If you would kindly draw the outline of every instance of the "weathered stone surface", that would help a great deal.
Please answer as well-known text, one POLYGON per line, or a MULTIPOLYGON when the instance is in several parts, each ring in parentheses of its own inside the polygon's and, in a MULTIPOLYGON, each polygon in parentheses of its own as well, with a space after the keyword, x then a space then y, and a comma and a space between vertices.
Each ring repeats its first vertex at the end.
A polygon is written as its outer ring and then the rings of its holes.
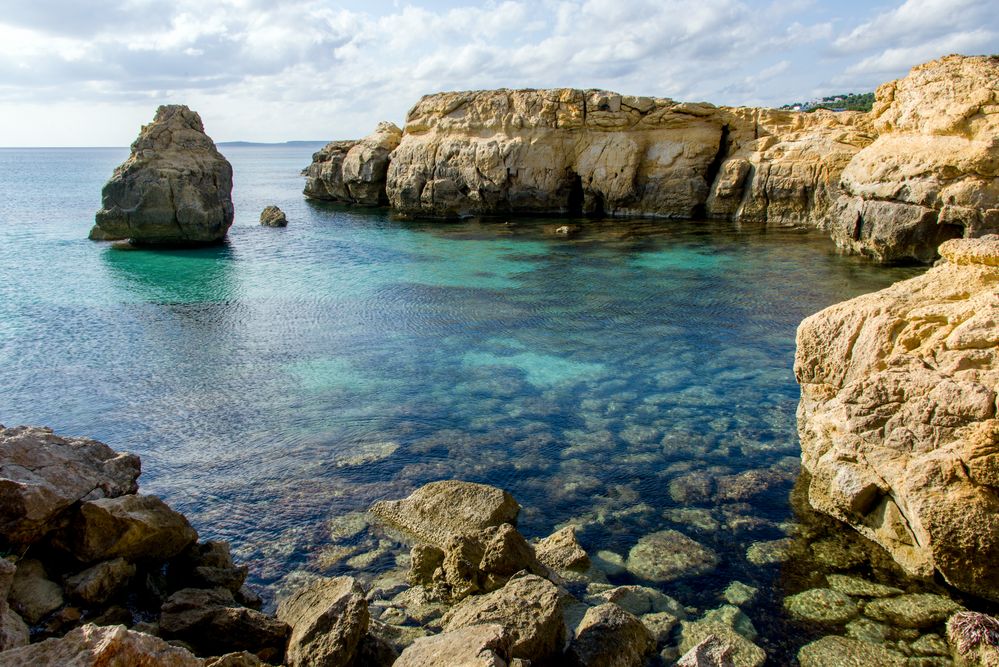
POLYGON ((44 566, 39 561, 32 559, 23 559, 18 562, 16 571, 13 576, 8 599, 13 609, 29 623, 33 625, 52 612, 62 606, 64 602, 61 587, 49 579, 44 566))
POLYGON ((720 640, 731 648, 731 659, 735 667, 760 667, 766 660, 766 653, 759 647, 737 633, 731 628, 725 625, 712 622, 699 621, 695 622, 682 622, 680 651, 686 653, 712 635, 720 640))
POLYGON ((128 495, 115 498, 108 498, 83 503, 74 513, 67 528, 58 532, 53 539, 54 543, 82 562, 91 562, 122 557, 128 560, 150 559, 165 560, 178 555, 197 540, 197 534, 184 516, 176 512, 155 495, 128 495))
POLYGON ((310 198, 368 205, 384 204, 388 202, 385 187, 390 154, 398 146, 403 132, 393 123, 381 122, 372 134, 359 141, 333 141, 314 155, 312 164, 304 171, 307 178, 304 194, 310 198))
POLYGON ((656 647, 653 636, 640 620, 614 603, 605 603, 589 609, 576 629, 576 635, 569 647, 569 653, 581 664, 590 667, 639 667, 644 664, 646 655, 656 647))
POLYGON ((138 138, 132 144, 130 157, 117 168, 102 192, 102 208, 96 215, 96 222, 89 237, 96 240, 129 239, 136 243, 161 244, 214 242, 223 238, 233 221, 234 210, 231 197, 233 169, 206 134, 200 116, 183 105, 160 106, 152 123, 143 126, 138 138))
POLYGON ((861 578, 839 574, 828 574, 826 578, 830 588, 844 594, 855 597, 888 597, 899 595, 904 591, 900 589, 869 581, 861 578))
POLYGON ((63 667, 200 667, 204 663, 187 650, 170 645, 156 637, 128 630, 123 626, 100 627, 93 625, 86 625, 72 631, 62 638, 49 639, 39 643, 0 653, 0 666, 19 667, 27 665, 57 665, 63 667))
POLYGON ((554 655, 561 650, 565 637, 565 631, 558 589, 549 581, 534 575, 514 577, 503 588, 487 594, 469 597, 449 611, 443 618, 444 631, 449 631, 472 626, 494 623, 502 626, 511 638, 511 656, 533 661, 542 661, 554 655))
POLYGON ((417 544, 411 548, 411 565, 407 578, 409 582, 415 585, 427 585, 433 582, 435 574, 442 567, 445 555, 444 551, 431 545, 417 544))
POLYGON ((621 607, 625 610, 637 616, 650 613, 667 612, 681 619, 686 619, 686 613, 683 606, 676 600, 655 589, 647 587, 634 585, 625 585, 611 588, 596 594, 597 602, 611 602, 621 607))
POLYGON ((626 565, 628 570, 640 578, 658 582, 671 581, 712 571, 718 565, 718 557, 716 553, 680 532, 673 530, 665 530, 645 536, 630 550, 626 565))
POLYGON ((843 191, 832 219, 831 232, 838 245, 887 261, 905 258, 933 260, 939 243, 950 238, 999 232, 999 147, 993 139, 999 132, 999 65, 998 57, 949 56, 915 67, 905 78, 883 84, 876 92, 876 103, 868 118, 878 138, 855 155, 840 176, 843 191))
POLYGON ((859 615, 860 610, 856 603, 847 595, 828 588, 817 588, 808 590, 792 596, 787 597, 784 601, 784 607, 797 619, 815 623, 841 625, 849 621, 859 615))
MULTIPOLYGON (((224 587, 238 595, 243 588, 248 571, 248 566, 236 566, 231 555, 230 545, 226 542, 218 541, 209 541, 202 543, 193 544, 169 563, 168 576, 174 588, 209 588, 224 587)), ((255 604, 244 604, 252 608, 255 604)))
POLYGON ((27 645, 29 641, 29 629, 20 616, 8 606, 8 598, 14 579, 16 567, 10 560, 0 558, 0 651, 16 648, 27 645))
POLYGON ((910 628, 928 628, 943 622, 956 612, 962 610, 962 606, 949 598, 933 594, 909 594, 896 597, 873 600, 865 605, 864 614, 873 619, 886 622, 896 626, 910 628))
POLYGON ((363 590, 357 581, 350 577, 328 578, 318 579, 301 588, 279 604, 277 618, 291 626, 292 630, 287 649, 286 661, 290 667, 304 667, 315 665, 338 667, 349 664, 355 653, 359 643, 368 630, 369 616, 367 604, 363 590))
POLYGON ((260 225, 271 227, 283 227, 287 226, 288 222, 286 215, 280 208, 275 205, 269 205, 262 210, 259 221, 260 225))
POLYGON ((798 330, 795 372, 803 392, 797 416, 803 466, 810 474, 808 497, 812 507, 846 522, 886 549, 909 574, 928 577, 938 570, 951 585, 970 593, 999 600, 999 499, 999 425, 996 402, 999 381, 999 236, 952 240, 939 246, 945 261, 923 275, 831 307, 804 320, 798 330))
POLYGON ((280 662, 290 630, 287 624, 254 610, 237 606, 231 592, 223 588, 209 590, 195 589, 183 589, 173 594, 162 606, 159 625, 162 637, 182 640, 203 655, 219 655, 230 652, 248 650, 262 657, 276 658, 280 662))
POLYGON ((449 539, 506 523, 515 524, 520 508, 512 496, 503 490, 486 485, 454 480, 446 480, 425 485, 415 491, 406 499, 395 501, 381 501, 372 506, 371 512, 381 519, 410 533, 420 539, 445 550, 449 539))
POLYGON ((510 639, 501 626, 493 624, 473 626, 418 639, 403 651, 393 667, 439 667, 443 665, 450 665, 466 667, 506 667, 510 658, 510 639))
POLYGON ((52 528, 56 517, 75 502, 134 493, 137 489, 136 480, 140 473, 139 458, 130 454, 119 454, 103 443, 85 438, 64 438, 54 435, 50 429, 23 426, 12 428, 0 428, 0 541, 7 544, 26 545, 36 541, 52 528))
POLYGON ((688 651, 676 662, 676 667, 735 667, 731 657, 733 648, 714 635, 710 635, 688 651))
POLYGON ((905 657, 875 644, 839 636, 826 636, 801 648, 798 653, 798 660, 801 667, 872 667, 876 664, 880 667, 900 667, 906 664, 905 657))
POLYGON ((576 539, 574 526, 566 526, 544 539, 539 541, 534 547, 537 558, 545 565, 557 571, 567 569, 584 571, 590 567, 590 559, 586 552, 576 539))
POLYGON ((77 574, 67 578, 65 582, 66 588, 70 595, 80 601, 91 605, 102 604, 123 589, 128 582, 136 574, 136 566, 121 558, 101 562, 77 574))

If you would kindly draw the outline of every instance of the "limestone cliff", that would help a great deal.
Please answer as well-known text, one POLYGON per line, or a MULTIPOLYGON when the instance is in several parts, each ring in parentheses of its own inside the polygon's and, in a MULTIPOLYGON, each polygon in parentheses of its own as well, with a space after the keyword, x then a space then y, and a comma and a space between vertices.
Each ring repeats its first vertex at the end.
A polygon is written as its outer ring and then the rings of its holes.
POLYGON ((999 141, 997 137, 999 58, 950 56, 915 68, 908 77, 880 87, 873 112, 807 113, 751 108, 731 108, 659 98, 626 96, 606 91, 566 89, 453 92, 424 96, 409 113, 401 138, 379 131, 359 144, 338 141, 315 155, 305 192, 308 196, 371 204, 385 199, 403 214, 444 217, 484 214, 554 213, 681 218, 707 217, 826 228, 839 247, 883 261, 932 261, 939 243, 953 237, 980 235, 999 228, 999 141), (349 185, 350 179, 363 170, 371 187, 361 198, 349 185), (363 152, 359 147, 375 142, 391 152, 363 152))
POLYGON ((131 239, 135 243, 161 244, 214 242, 224 238, 233 221, 234 211, 231 197, 232 183, 232 168, 205 133, 203 123, 197 113, 182 105, 159 106, 153 122, 142 127, 140 134, 131 147, 130 157, 117 168, 102 192, 102 208, 96 215, 96 223, 89 234, 95 240, 131 239))
POLYGON ((304 171, 307 178, 304 194, 310 198, 368 205, 386 204, 385 185, 389 156, 400 142, 402 132, 395 124, 382 122, 371 135, 359 141, 333 141, 313 155, 313 163, 304 171))
POLYGON ((804 320, 798 329, 795 373, 803 391, 797 415, 803 465, 811 475, 808 498, 813 507, 848 523, 886 549, 910 574, 928 577, 937 571, 957 589, 999 601, 999 442, 996 395, 999 390, 999 235, 974 239, 950 239, 938 248, 945 261, 921 276, 828 308, 804 320))

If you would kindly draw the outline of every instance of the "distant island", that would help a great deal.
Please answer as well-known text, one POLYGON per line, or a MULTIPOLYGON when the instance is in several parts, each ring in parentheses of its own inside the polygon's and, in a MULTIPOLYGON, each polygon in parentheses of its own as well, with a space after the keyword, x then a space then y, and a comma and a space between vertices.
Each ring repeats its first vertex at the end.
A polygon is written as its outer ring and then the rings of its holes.
POLYGON ((317 144, 325 145, 329 140, 294 140, 296 141, 274 142, 229 141, 225 142, 217 142, 216 145, 220 147, 230 147, 279 146, 295 147, 298 146, 305 146, 317 144))
POLYGON ((804 111, 809 112, 824 109, 834 111, 856 111, 867 112, 871 111, 875 98, 874 91, 865 93, 850 93, 838 94, 803 102, 796 102, 778 107, 782 110, 804 111))

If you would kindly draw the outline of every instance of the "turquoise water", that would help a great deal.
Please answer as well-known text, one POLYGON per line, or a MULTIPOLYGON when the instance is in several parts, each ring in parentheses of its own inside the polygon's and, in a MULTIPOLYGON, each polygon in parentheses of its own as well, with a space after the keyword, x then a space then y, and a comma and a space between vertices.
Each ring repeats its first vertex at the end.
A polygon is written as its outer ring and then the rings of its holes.
MULTIPOLYGON (((734 578, 771 586, 777 573, 753 569, 742 556, 753 541, 783 537, 779 524, 790 517, 787 480, 732 510, 759 519, 749 529, 709 531, 674 522, 681 504, 667 492, 671 480, 688 472, 725 473, 793 464, 799 453, 794 420, 798 391, 792 373, 795 327, 803 317, 831 304, 914 274, 912 269, 882 268, 839 254, 820 232, 701 222, 587 221, 583 233, 570 239, 550 233, 557 221, 524 219, 443 223, 393 220, 385 211, 343 208, 303 200, 299 172, 317 147, 224 149, 234 166, 236 219, 226 245, 187 251, 121 251, 85 239, 106 180, 126 149, 0 149, 0 423, 47 424, 61 433, 91 436, 143 457, 142 490, 159 494, 189 516, 203 537, 230 539, 257 584, 271 585, 296 568, 333 573, 354 568, 327 548, 337 540, 360 555, 369 531, 344 528, 345 516, 434 479, 461 478, 506 487, 524 507, 520 529, 530 537, 544 536, 560 522, 576 519, 589 550, 608 549, 624 554, 641 534, 678 527, 723 553, 724 565, 710 577, 669 589, 688 605, 714 594, 734 578), (258 226, 259 211, 272 202, 285 209, 291 224, 283 230, 258 226)), ((373 572, 393 565, 389 547, 361 564, 373 572)))

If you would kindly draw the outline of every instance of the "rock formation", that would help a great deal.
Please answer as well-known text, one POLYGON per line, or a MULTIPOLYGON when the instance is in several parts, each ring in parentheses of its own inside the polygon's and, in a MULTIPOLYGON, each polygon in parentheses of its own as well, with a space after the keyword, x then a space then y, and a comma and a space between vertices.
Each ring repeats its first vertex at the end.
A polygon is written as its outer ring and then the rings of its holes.
POLYGON ((260 225, 272 227, 283 227, 287 226, 288 222, 286 215, 280 208, 275 205, 269 205, 262 210, 259 221, 260 225))
POLYGON ((212 140, 206 135, 200 116, 183 105, 160 106, 152 123, 144 126, 132 146, 129 158, 115 170, 102 192, 102 209, 96 213, 96 223, 89 234, 93 240, 113 240, 128 239, 137 244, 183 244, 216 242, 224 238, 233 221, 234 211, 231 197, 232 169, 229 163, 217 150, 212 140))
POLYGON ((948 583, 966 592, 999 601, 999 438, 996 397, 999 390, 999 235, 951 240, 939 246, 944 261, 923 275, 828 308, 804 320, 798 329, 795 373, 803 391, 797 415, 803 465, 810 475, 808 500, 814 508, 848 523, 881 546, 910 574, 928 578, 938 571, 948 583))
POLYGON ((362 142, 334 142, 315 155, 307 174, 306 196, 369 204, 382 202, 381 183, 391 207, 403 214, 442 217, 486 214, 553 213, 680 218, 706 217, 825 228, 840 247, 885 262, 934 259, 939 243, 950 238, 981 235, 999 227, 999 144, 997 137, 999 58, 950 56, 915 68, 908 77, 881 86, 872 113, 819 111, 811 113, 749 108, 732 108, 647 97, 623 96, 609 91, 564 89, 454 92, 424 96, 409 113, 403 134, 384 125, 362 142))
POLYGON ((402 131, 395 125, 388 122, 381 122, 373 133, 359 141, 333 141, 313 155, 313 163, 304 171, 307 178, 304 194, 310 198, 373 206, 388 203, 385 188, 389 156, 401 141, 402 131))

